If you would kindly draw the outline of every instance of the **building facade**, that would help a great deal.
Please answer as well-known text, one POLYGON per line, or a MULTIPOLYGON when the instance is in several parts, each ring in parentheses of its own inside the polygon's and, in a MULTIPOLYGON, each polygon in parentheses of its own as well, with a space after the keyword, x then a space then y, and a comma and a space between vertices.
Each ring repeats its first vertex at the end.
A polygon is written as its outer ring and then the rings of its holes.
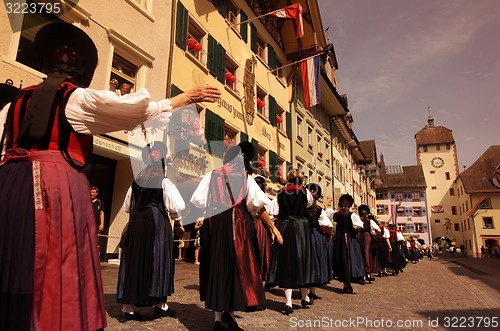
POLYGON ((500 145, 495 145, 488 148, 470 167, 463 171, 455 181, 453 187, 455 194, 456 204, 459 216, 459 229, 463 236, 463 240, 459 245, 465 252, 468 256, 481 257, 481 247, 484 247, 487 253, 494 254, 498 249, 500 241, 500 230, 498 224, 500 217, 500 145))
POLYGON ((422 167, 427 186, 426 193, 430 222, 434 241, 438 241, 444 236, 449 245, 456 245, 462 242, 462 235, 459 229, 459 217, 456 205, 456 194, 453 184, 459 175, 457 151, 455 141, 451 130, 443 126, 435 126, 433 116, 429 107, 428 120, 428 125, 415 134, 417 157, 417 164, 422 167))
POLYGON ((380 221, 387 224, 394 224, 407 237, 416 237, 420 242, 428 245, 432 243, 433 239, 432 230, 429 223, 426 190, 426 182, 422 167, 418 166, 385 165, 383 155, 381 155, 380 166, 380 179, 382 183, 377 187, 376 196, 376 203, 377 215, 380 221))

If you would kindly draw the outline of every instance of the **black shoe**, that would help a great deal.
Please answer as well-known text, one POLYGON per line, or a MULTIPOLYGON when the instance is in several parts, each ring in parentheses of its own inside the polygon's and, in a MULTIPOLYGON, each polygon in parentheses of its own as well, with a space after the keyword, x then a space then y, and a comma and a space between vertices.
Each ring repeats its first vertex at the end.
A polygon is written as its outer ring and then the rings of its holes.
POLYGON ((175 316, 176 312, 176 311, 169 308, 166 310, 160 309, 162 308, 155 307, 154 310, 154 314, 153 312, 154 317, 158 318, 163 317, 171 317, 175 316))
POLYGON ((288 315, 293 313, 293 308, 290 306, 286 305, 285 307, 284 314, 287 315, 288 315))
POLYGON ((363 278, 361 278, 358 282, 359 285, 365 285, 366 283, 365 279, 363 278))
POLYGON ((244 331, 244 329, 240 327, 236 321, 231 315, 229 312, 223 312, 222 316, 222 320, 227 324, 229 325, 229 329, 231 330, 244 331))
POLYGON ((347 294, 353 294, 353 289, 351 285, 347 286, 343 288, 343 292, 347 294))
POLYGON ((131 313, 122 312, 120 316, 120 320, 125 321, 135 320, 136 321, 143 321, 143 316, 137 312, 131 313))
POLYGON ((225 330, 224 326, 223 326, 222 322, 218 321, 215 321, 214 325, 213 326, 213 330, 216 331, 220 331, 225 330))
POLYGON ((317 295, 318 294, 313 293, 309 293, 308 295, 310 299, 317 300, 322 298, 317 295))
POLYGON ((301 301, 301 307, 304 309, 309 308, 309 305, 310 307, 313 303, 313 299, 310 298, 310 301, 302 300, 301 301))

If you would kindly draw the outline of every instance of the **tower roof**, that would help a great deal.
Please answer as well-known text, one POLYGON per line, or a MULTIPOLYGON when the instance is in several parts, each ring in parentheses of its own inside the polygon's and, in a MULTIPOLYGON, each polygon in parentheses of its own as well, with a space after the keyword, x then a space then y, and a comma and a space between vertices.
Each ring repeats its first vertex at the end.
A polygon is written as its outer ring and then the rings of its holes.
POLYGON ((419 145, 427 145, 438 144, 455 143, 454 138, 451 130, 443 126, 436 126, 432 127, 426 127, 420 130, 415 134, 416 144, 419 145))

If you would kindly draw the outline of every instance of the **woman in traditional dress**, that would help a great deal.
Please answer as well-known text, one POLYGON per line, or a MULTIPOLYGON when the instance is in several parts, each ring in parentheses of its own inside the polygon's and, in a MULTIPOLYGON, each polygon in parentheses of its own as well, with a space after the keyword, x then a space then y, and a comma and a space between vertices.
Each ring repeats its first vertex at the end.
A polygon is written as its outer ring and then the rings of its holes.
MULTIPOLYGON (((271 229, 268 228, 264 221, 263 222, 257 214, 254 219, 255 231, 257 243, 257 248, 259 253, 259 257, 261 272, 262 281, 265 282, 267 281, 269 272, 271 255, 271 246, 273 242, 273 235, 271 229)), ((265 194, 267 185, 265 178, 261 176, 258 176, 254 178, 256 182, 261 189, 265 194)))
POLYGON ((358 238, 362 252, 364 264, 365 266, 366 280, 370 283, 375 280, 372 274, 374 273, 378 273, 377 248, 375 237, 377 231, 380 231, 378 226, 373 219, 370 218, 370 210, 369 206, 363 204, 358 207, 358 211, 360 218, 363 223, 363 227, 359 233, 358 238))
POLYGON ((122 252, 119 271, 117 290, 117 301, 123 304, 121 319, 126 320, 142 320, 142 316, 134 310, 134 306, 155 306, 153 313, 155 317, 174 316, 176 312, 168 307, 167 299, 174 291, 174 277, 173 234, 171 223, 171 219, 182 228, 181 210, 185 209, 185 203, 177 188, 169 179, 164 177, 164 166, 167 153, 167 148, 163 142, 157 140, 152 146, 148 145, 143 151, 143 162, 148 165, 138 176, 129 188, 124 201, 123 208, 130 216, 127 228, 122 238, 122 252))
POLYGON ((322 196, 322 188, 317 183, 310 183, 305 186, 311 193, 314 199, 314 202, 312 206, 308 208, 308 217, 311 230, 311 243, 315 262, 316 276, 314 284, 310 287, 308 296, 314 300, 321 299, 316 293, 316 287, 322 287, 329 283, 332 279, 332 263, 331 256, 329 253, 330 243, 332 236, 332 224, 323 208, 317 204, 318 199, 322 196))
POLYGON ((101 329, 107 325, 97 240, 97 231, 94 220, 88 181, 82 170, 91 153, 92 135, 132 129, 147 119, 158 119, 172 109, 192 102, 213 101, 220 96, 219 90, 212 87, 203 87, 190 90, 169 100, 151 101, 151 96, 146 89, 121 97, 109 92, 86 88, 90 84, 97 62, 97 49, 88 35, 74 25, 63 23, 52 23, 41 28, 35 36, 35 49, 47 78, 43 83, 22 89, 13 102, 1 111, 7 111, 6 153, 0 166, 0 305, 0 330, 60 330, 85 331, 101 329))
POLYGON ((293 313, 292 298, 293 289, 300 289, 302 308, 306 308, 314 302, 307 294, 308 288, 316 282, 316 273, 314 257, 311 242, 311 232, 306 209, 312 205, 314 201, 312 194, 303 185, 304 176, 302 172, 295 168, 288 171, 288 184, 281 189, 273 200, 269 208, 269 213, 277 218, 278 227, 283 237, 283 245, 273 246, 271 260, 271 268, 267 283, 269 287, 278 286, 284 289, 285 299, 285 308, 283 312, 286 316, 293 313))
POLYGON ((334 221, 337 223, 336 228, 336 234, 334 254, 334 275, 338 280, 344 284, 343 293, 353 294, 353 289, 351 283, 355 281, 359 281, 363 284, 365 272, 361 250, 357 238, 358 230, 362 228, 363 224, 358 215, 350 211, 352 205, 355 200, 348 194, 344 194, 339 199, 338 205, 340 208, 334 215, 334 221))
POLYGON ((249 164, 254 152, 252 143, 243 142, 228 149, 223 158, 223 166, 204 176, 191 198, 191 202, 197 207, 205 209, 205 220, 201 229, 200 274, 200 299, 205 302, 206 308, 215 312, 214 330, 223 330, 224 326, 222 322, 223 312, 227 323, 234 329, 241 329, 235 320, 234 311, 249 311, 265 309, 265 299, 257 250, 255 246, 255 230, 252 215, 258 215, 273 232, 278 242, 282 242, 281 234, 271 220, 265 208, 270 201, 248 172, 249 164))

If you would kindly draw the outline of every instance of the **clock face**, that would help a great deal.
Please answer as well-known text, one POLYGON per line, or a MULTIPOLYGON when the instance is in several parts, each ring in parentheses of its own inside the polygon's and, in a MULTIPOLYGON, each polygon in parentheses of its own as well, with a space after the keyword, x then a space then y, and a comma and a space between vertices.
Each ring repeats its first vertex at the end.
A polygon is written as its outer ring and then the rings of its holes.
POLYGON ((431 160, 431 162, 432 166, 436 168, 439 168, 443 166, 444 164, 444 160, 440 157, 436 157, 431 160))

